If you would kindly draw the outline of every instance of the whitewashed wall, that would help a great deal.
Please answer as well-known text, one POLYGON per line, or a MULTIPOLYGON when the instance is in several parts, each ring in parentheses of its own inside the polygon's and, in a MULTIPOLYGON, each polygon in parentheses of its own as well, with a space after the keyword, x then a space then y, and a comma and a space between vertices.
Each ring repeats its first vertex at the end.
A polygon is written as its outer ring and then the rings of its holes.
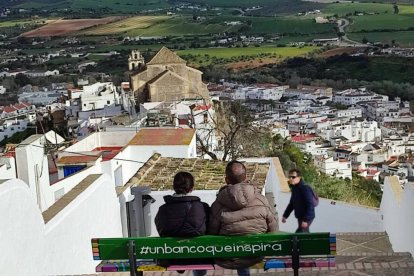
POLYGON ((44 193, 49 199, 51 203, 48 207, 53 204, 56 200, 56 196, 57 194, 61 194, 61 195, 65 194, 71 190, 77 185, 85 178, 89 175, 92 174, 101 173, 100 166, 99 162, 97 165, 87 168, 86 168, 59 181, 50 186, 48 190, 44 193))
POLYGON ((13 179, 2 183, 0 182, 0 242, 1 253, 0 262, 0 275, 9 276, 20 275, 18 276, 33 275, 46 275, 46 263, 47 249, 46 238, 44 234, 44 226, 43 219, 36 202, 31 192, 26 183, 17 179, 13 179))
POLYGON ((0 181, 0 246, 2 254, 0 261, 0 275, 4 276, 88 274, 93 273, 98 262, 93 260, 90 239, 100 237, 121 237, 122 233, 118 199, 116 195, 115 189, 108 176, 102 175, 82 193, 71 202, 45 225, 41 214, 27 184, 19 180, 9 180, 5 182, 0 181))
POLYGON ((11 157, 0 157, 0 179, 15 179, 16 177, 16 171, 15 158, 11 157))
POLYGON ((102 237, 122 237, 121 221, 119 210, 119 203, 114 186, 108 176, 103 175, 78 196, 63 210, 56 215, 52 220, 47 223, 45 231, 48 243, 48 275, 67 274, 76 274, 93 273, 98 262, 93 260, 91 245, 91 238, 102 237))
POLYGON ((414 221, 414 188, 412 183, 407 183, 404 188, 404 190, 402 190, 399 184, 397 176, 386 177, 384 183, 384 187, 381 205, 381 210, 384 220, 384 226, 388 235, 394 251, 397 252, 409 252, 414 256, 414 241, 413 237, 414 221))
POLYGON ((48 166, 48 162, 44 147, 45 143, 45 136, 40 134, 30 136, 28 139, 24 140, 20 146, 16 148, 17 175, 19 179, 23 180, 29 186, 33 196, 35 198, 39 201, 38 204, 41 208, 41 210, 44 210, 54 202, 47 194, 48 189, 50 184, 49 179, 48 166))

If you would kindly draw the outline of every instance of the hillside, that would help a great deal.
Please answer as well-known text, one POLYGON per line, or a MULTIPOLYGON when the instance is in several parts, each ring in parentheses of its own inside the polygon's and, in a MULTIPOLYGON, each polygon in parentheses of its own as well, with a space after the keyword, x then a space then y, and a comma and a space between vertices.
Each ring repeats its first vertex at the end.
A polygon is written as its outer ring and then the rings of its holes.
MULTIPOLYGON (((74 9, 88 9, 97 10, 108 9, 113 11, 132 12, 154 10, 167 8, 180 5, 183 5, 184 1, 166 0, 142 0, 138 1, 128 0, 62 0, 58 1, 48 0, 0 0, 0 6, 5 7, 9 7, 29 9, 33 8, 38 9, 61 9, 65 8, 74 9)), ((324 4, 298 0, 257 0, 249 1, 245 0, 237 1, 205 0, 192 0, 184 2, 205 7, 231 8, 236 9, 243 9, 243 13, 257 14, 276 13, 284 13, 300 11, 310 9, 321 8, 324 4)))

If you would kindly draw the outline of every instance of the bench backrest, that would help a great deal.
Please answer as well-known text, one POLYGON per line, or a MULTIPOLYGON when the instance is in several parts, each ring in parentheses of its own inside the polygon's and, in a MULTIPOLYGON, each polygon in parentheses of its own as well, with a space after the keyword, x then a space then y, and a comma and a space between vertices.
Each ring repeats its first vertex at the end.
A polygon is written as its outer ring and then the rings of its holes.
POLYGON ((120 260, 129 258, 128 251, 130 239, 135 242, 135 251, 137 259, 152 259, 159 258, 166 259, 189 258, 209 258, 267 256, 292 256, 293 238, 297 236, 299 243, 299 251, 301 256, 320 256, 335 255, 336 251, 336 238, 335 234, 325 233, 299 233, 297 234, 260 234, 241 236, 203 236, 191 238, 171 238, 149 237, 119 238, 108 238, 92 239, 92 245, 93 255, 95 260, 120 260))

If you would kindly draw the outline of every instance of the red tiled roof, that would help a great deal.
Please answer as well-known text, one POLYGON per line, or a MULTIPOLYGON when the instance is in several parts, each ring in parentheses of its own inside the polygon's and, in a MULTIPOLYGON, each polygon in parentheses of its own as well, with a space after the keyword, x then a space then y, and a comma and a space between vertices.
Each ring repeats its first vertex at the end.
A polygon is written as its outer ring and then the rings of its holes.
POLYGON ((11 157, 15 158, 16 157, 16 153, 15 150, 11 150, 13 151, 10 151, 4 154, 2 157, 11 157))
POLYGON ((5 155, 4 153, 2 157, 11 157, 15 158, 16 157, 16 153, 15 151, 16 145, 14 144, 6 144, 5 151, 5 155))
POLYGON ((122 149, 122 147, 98 147, 93 150, 94 151, 102 151, 102 161, 108 161, 114 158, 122 149))
POLYGON ((199 105, 194 108, 194 111, 204 110, 208 110, 213 106, 210 104, 208 105, 199 105))
POLYGON ((291 140, 295 142, 305 141, 314 139, 317 136, 313 134, 302 134, 304 135, 300 135, 292 136, 291 140))
POLYGON ((345 149, 349 149, 350 147, 346 145, 341 145, 343 146, 339 146, 338 148, 345 149))
POLYGON ((375 174, 379 173, 379 171, 374 169, 367 169, 367 173, 371 175, 375 175, 375 174))
POLYGON ((18 110, 26 108, 27 106, 23 104, 17 104, 13 106, 14 108, 18 110))
POLYGON ((10 113, 16 111, 16 109, 15 108, 10 106, 7 106, 3 108, 3 111, 6 113, 10 113))
POLYGON ((163 128, 165 129, 143 129, 138 132, 135 136, 129 143, 129 145, 189 145, 191 142, 195 134, 195 129, 169 129, 163 128))

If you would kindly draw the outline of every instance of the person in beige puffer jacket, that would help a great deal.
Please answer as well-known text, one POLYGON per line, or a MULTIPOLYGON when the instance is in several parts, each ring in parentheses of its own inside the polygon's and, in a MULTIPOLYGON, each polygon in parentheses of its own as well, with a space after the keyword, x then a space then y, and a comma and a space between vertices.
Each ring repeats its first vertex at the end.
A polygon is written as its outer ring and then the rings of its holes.
MULTIPOLYGON (((275 232, 277 231, 277 221, 276 216, 265 197, 261 195, 255 186, 246 182, 246 169, 242 162, 232 161, 226 166, 226 176, 225 180, 227 185, 221 188, 214 203, 212 205, 210 211, 210 219, 208 227, 208 234, 215 235, 240 235, 275 232)), ((235 258, 217 259, 216 263, 225 268, 237 270, 239 276, 245 276, 249 275, 249 267, 261 261, 261 257, 251 257, 247 258, 235 258)))

